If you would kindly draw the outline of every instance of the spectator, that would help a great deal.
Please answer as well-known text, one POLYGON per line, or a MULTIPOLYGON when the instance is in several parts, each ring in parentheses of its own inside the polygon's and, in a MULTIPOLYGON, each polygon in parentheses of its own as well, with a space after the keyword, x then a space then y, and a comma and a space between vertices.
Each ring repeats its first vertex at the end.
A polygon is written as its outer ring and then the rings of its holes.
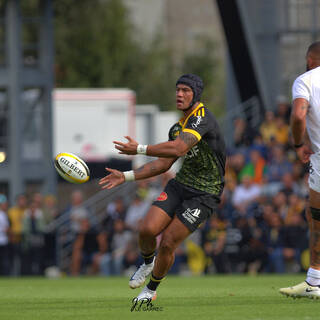
POLYGON ((271 218, 272 213, 276 212, 274 207, 271 203, 267 202, 261 206, 261 209, 262 221, 261 218, 259 222, 264 226, 264 225, 269 223, 269 219, 271 218))
POLYGON ((245 119, 241 118, 236 118, 234 121, 234 145, 237 147, 246 147, 251 145, 256 134, 256 131, 249 125, 245 119))
POLYGON ((285 223, 290 225, 292 217, 295 218, 295 215, 299 214, 301 215, 304 211, 305 205, 305 201, 302 199, 296 194, 292 193, 293 194, 290 194, 288 198, 289 199, 288 203, 289 202, 287 214, 285 218, 285 223))
POLYGON ((266 111, 264 120, 260 126, 259 130, 263 140, 266 145, 269 145, 274 138, 275 140, 276 132, 277 128, 276 127, 274 114, 273 112, 269 110, 270 111, 266 111))
POLYGON ((44 202, 42 194, 38 192, 37 192, 35 193, 34 193, 32 197, 32 201, 34 205, 37 209, 43 210, 43 205, 44 205, 43 201, 44 202))
POLYGON ((303 178, 303 177, 306 172, 305 168, 304 167, 300 161, 295 161, 293 162, 292 173, 293 179, 295 183, 299 184, 303 178))
POLYGON ((299 187, 295 181, 294 182, 293 176, 291 172, 287 172, 282 176, 281 181, 281 187, 280 191, 284 192, 287 197, 293 193, 298 194, 299 194, 299 187))
POLYGON ((30 275, 37 275, 42 274, 43 270, 44 250, 44 241, 45 223, 42 210, 38 206, 39 204, 35 201, 33 201, 30 206, 30 208, 25 210, 23 221, 23 225, 22 229, 23 235, 23 250, 24 254, 23 273, 30 275))
POLYGON ((10 253, 11 265, 12 265, 11 269, 13 275, 20 275, 21 271, 21 251, 22 229, 24 213, 27 208, 27 199, 25 195, 21 194, 16 197, 16 205, 10 208, 8 212, 8 215, 10 223, 10 253))
POLYGON ((280 184, 281 179, 283 175, 289 172, 292 172, 292 163, 289 162, 286 157, 285 154, 283 146, 279 145, 275 145, 271 150, 272 154, 272 158, 269 164, 268 165, 268 169, 266 173, 266 178, 268 183, 275 183, 280 184))
POLYGON ((231 202, 231 191, 229 188, 225 187, 221 196, 221 201, 218 206, 217 211, 217 213, 223 220, 228 221, 231 225, 235 221, 233 220, 237 218, 237 213, 231 202))
POLYGON ((266 245, 266 241, 264 233, 262 228, 258 227, 253 228, 249 226, 247 219, 240 217, 237 222, 237 227, 240 231, 241 235, 241 240, 239 244, 240 249, 239 254, 240 259, 243 263, 243 272, 254 273, 261 272, 265 267, 267 263, 268 257, 266 245))
POLYGON ((131 274, 133 269, 136 270, 136 267, 139 266, 141 262, 141 258, 139 254, 137 235, 135 234, 134 233, 132 240, 128 244, 125 251, 123 263, 125 271, 125 274, 131 274))
POLYGON ((280 144, 284 145, 288 144, 289 140, 289 133, 290 129, 288 124, 286 123, 284 118, 280 117, 276 117, 275 120, 276 128, 275 137, 275 141, 280 144))
POLYGON ((123 221, 125 220, 127 210, 124 203, 123 198, 119 197, 113 201, 108 204, 106 210, 106 217, 102 223, 108 234, 112 235, 112 234, 114 227, 114 222, 119 219, 123 221))
POLYGON ((114 231, 111 244, 111 249, 109 253, 105 253, 101 258, 99 263, 101 272, 102 274, 107 276, 114 275, 121 275, 123 271, 124 264, 123 263, 127 246, 132 237, 132 232, 128 230, 125 230, 125 226, 123 220, 117 219, 114 224, 114 231))
POLYGON ((273 204, 276 210, 276 211, 280 216, 283 220, 287 216, 288 210, 288 203, 287 196, 284 192, 280 191, 273 197, 273 204))
POLYGON ((276 114, 277 117, 280 117, 284 119, 285 123, 289 124, 291 109, 291 105, 289 104, 287 99, 283 96, 279 96, 277 99, 277 103, 276 114))
POLYGON ((131 230, 136 231, 138 230, 139 221, 144 217, 148 210, 150 205, 148 202, 144 201, 141 195, 142 194, 136 193, 134 198, 132 202, 128 208, 127 213, 125 220, 126 227, 131 230))
POLYGON ((267 146, 263 141, 261 133, 257 133, 255 137, 254 138, 253 143, 250 148, 250 149, 254 149, 259 151, 261 156, 266 160, 268 159, 268 153, 269 151, 267 146))
POLYGON ((83 206, 83 193, 79 190, 77 190, 72 192, 71 197, 71 207, 70 211, 71 227, 71 231, 75 234, 79 233, 81 230, 82 220, 88 219, 89 217, 89 213, 87 209, 83 206))
POLYGON ((231 159, 229 158, 227 158, 225 170, 225 175, 224 180, 225 178, 225 189, 226 187, 229 191, 233 191, 237 183, 238 179, 237 175, 234 169, 232 168, 231 163, 231 159))
POLYGON ((268 218, 267 229, 267 240, 268 256, 268 260, 267 271, 270 272, 285 273, 285 266, 283 254, 283 224, 282 220, 279 215, 279 214, 273 211, 268 218))
POLYGON ((244 167, 241 171, 239 175, 241 182, 243 174, 251 177, 253 183, 258 184, 260 185, 264 183, 264 176, 266 172, 266 162, 264 158, 261 155, 258 149, 252 149, 250 152, 250 159, 249 161, 244 167))
POLYGON ((96 229, 90 226, 89 218, 82 218, 80 221, 80 228, 73 245, 72 257, 71 262, 71 275, 76 276, 83 272, 86 272, 90 274, 96 274, 99 270, 99 264, 101 257, 106 253, 108 245, 107 240, 107 236, 105 232, 96 230, 96 229))
POLYGON ((283 244, 284 248, 283 253, 286 265, 286 272, 297 272, 301 270, 300 263, 300 257, 302 250, 308 247, 307 234, 307 229, 306 224, 303 219, 301 214, 300 213, 294 214, 285 222, 283 233, 283 244))
POLYGON ((44 221, 46 227, 45 238, 45 254, 44 261, 45 267, 49 267, 56 264, 56 246, 55 225, 51 223, 58 217, 57 200, 54 195, 47 195, 44 198, 43 210, 42 208, 44 221))
POLYGON ((9 270, 9 266, 8 264, 9 260, 8 243, 9 243, 8 236, 9 226, 9 222, 7 214, 8 204, 6 196, 4 194, 0 194, 0 275, 8 275, 9 270))
POLYGON ((204 273, 208 273, 208 268, 210 263, 214 263, 215 269, 217 273, 226 273, 231 271, 225 251, 224 251, 226 243, 226 222, 220 219, 215 215, 208 220, 205 228, 202 233, 202 246, 204 250, 207 257, 207 265, 204 273))
POLYGON ((251 177, 247 175, 243 175, 241 184, 236 187, 233 194, 232 198, 232 202, 234 206, 238 211, 241 215, 246 215, 249 204, 250 204, 256 200, 260 196, 261 192, 261 188, 259 185, 252 183, 251 177))
POLYGON ((226 165, 226 176, 232 178, 236 178, 237 183, 238 182, 240 181, 239 176, 239 175, 241 171, 245 165, 245 157, 242 153, 238 152, 235 152, 234 154, 229 157, 227 162, 226 165))
POLYGON ((46 225, 47 225, 53 221, 58 215, 58 210, 56 204, 57 201, 56 200, 55 196, 51 195, 47 195, 44 199, 44 204, 42 209, 43 213, 44 220, 46 225))

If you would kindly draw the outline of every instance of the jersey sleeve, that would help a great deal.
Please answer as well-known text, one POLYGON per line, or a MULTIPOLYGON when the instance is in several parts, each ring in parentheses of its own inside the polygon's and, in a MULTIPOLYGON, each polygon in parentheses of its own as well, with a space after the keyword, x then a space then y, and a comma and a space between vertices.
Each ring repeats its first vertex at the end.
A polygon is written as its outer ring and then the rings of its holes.
POLYGON ((210 123, 209 122, 209 118, 205 108, 200 108, 196 113, 189 118, 185 126, 182 130, 183 132, 187 132, 192 134, 200 141, 203 136, 209 131, 209 127, 210 123))
POLYGON ((168 141, 172 141, 176 139, 178 136, 181 130, 181 125, 178 124, 180 123, 175 123, 170 129, 168 135, 168 141))
POLYGON ((310 97, 311 89, 309 85, 307 83, 307 79, 300 77, 298 77, 294 82, 293 86, 292 87, 292 100, 294 100, 298 98, 302 98, 308 101, 310 101, 310 97))

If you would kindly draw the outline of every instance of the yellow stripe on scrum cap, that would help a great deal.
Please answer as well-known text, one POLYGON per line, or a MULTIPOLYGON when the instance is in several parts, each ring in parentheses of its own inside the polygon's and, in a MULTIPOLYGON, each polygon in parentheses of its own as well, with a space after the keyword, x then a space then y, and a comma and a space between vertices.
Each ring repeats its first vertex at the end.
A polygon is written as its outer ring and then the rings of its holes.
POLYGON ((199 141, 201 140, 201 136, 197 131, 190 129, 186 128, 188 129, 183 129, 183 132, 187 132, 193 134, 198 140, 199 141))

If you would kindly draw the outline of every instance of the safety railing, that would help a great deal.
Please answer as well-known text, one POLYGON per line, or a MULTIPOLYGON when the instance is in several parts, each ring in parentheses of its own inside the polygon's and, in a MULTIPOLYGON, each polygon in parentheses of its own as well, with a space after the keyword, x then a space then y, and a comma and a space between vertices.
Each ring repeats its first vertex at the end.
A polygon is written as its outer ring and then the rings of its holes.
MULTIPOLYGON (((107 214, 106 208, 108 204, 118 197, 124 197, 125 203, 130 201, 135 193, 136 187, 135 183, 125 183, 111 190, 104 190, 99 192, 84 202, 82 206, 87 209, 90 214, 90 223, 93 228, 100 224, 105 218, 107 214)), ((75 235, 71 230, 70 215, 71 211, 68 210, 48 225, 47 232, 55 232, 56 236, 56 262, 61 271, 69 272, 71 262, 73 243, 75 239, 75 235)))

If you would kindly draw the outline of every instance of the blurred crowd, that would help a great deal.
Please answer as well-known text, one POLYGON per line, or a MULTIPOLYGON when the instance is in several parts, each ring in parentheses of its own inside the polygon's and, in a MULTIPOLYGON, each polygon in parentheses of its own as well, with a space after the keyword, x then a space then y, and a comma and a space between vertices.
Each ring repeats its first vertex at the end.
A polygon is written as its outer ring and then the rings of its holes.
POLYGON ((56 200, 54 196, 48 195, 44 197, 39 193, 34 193, 29 200, 25 194, 18 195, 14 205, 9 207, 7 198, 4 194, 0 194, 0 275, 11 275, 15 276, 22 275, 36 275, 43 274, 44 268, 54 264, 54 245, 55 237, 53 232, 49 228, 50 224, 58 215, 58 211, 56 205, 56 200))
MULTIPOLYGON (((266 110, 264 120, 258 128, 250 128, 250 123, 243 118, 237 118, 234 122, 234 147, 228 149, 224 190, 218 211, 176 250, 176 258, 170 273, 215 273, 300 272, 304 266, 304 259, 308 264, 308 231, 305 213, 305 209, 308 192, 307 182, 308 168, 299 162, 292 147, 289 125, 290 105, 284 102, 280 102, 275 112, 266 110)), ((114 275, 129 274, 142 262, 139 254, 137 235, 139 223, 146 213, 151 203, 160 193, 164 185, 172 177, 170 173, 159 177, 137 182, 134 194, 129 202, 127 197, 117 197, 106 206, 103 218, 98 223, 92 219, 94 215, 83 204, 84 196, 81 191, 75 190, 71 195, 69 213, 70 232, 73 236, 71 258, 68 273, 74 276, 82 274, 101 274, 107 276, 114 275)), ((0 193, 0 274, 5 275, 33 274, 43 274, 46 268, 56 264, 56 230, 52 228, 53 222, 59 215, 54 197, 36 193, 28 200, 25 195, 18 196, 15 205, 9 208, 6 196, 0 193)))

